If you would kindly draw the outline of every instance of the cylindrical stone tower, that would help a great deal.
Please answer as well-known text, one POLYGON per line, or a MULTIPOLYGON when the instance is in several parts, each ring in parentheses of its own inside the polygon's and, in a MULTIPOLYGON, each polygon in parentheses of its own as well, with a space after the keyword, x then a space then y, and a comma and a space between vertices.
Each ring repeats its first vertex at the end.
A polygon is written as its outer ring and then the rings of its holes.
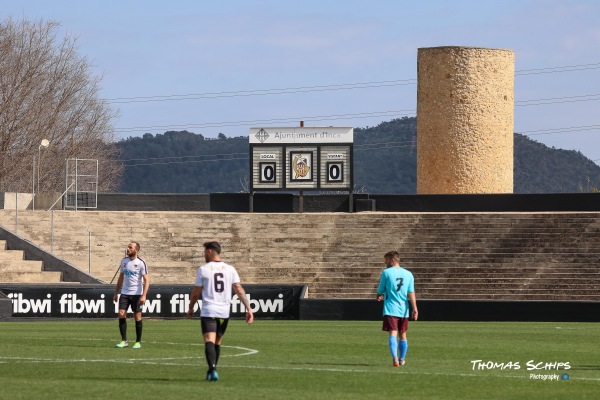
POLYGON ((514 63, 514 52, 509 50, 451 46, 418 49, 417 130, 417 194, 513 193, 514 63))

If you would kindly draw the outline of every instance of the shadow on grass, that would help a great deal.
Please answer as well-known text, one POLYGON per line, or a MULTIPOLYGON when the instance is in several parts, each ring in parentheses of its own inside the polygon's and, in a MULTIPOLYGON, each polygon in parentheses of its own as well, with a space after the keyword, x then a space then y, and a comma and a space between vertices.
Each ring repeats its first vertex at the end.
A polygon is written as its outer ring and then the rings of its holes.
POLYGON ((587 370, 600 371, 600 365, 573 365, 570 370, 572 371, 583 370, 587 370))
POLYGON ((338 363, 316 362, 290 362, 287 364, 294 365, 308 365, 329 366, 347 366, 362 367, 366 367, 377 366, 373 364, 359 363, 338 363))
POLYGON ((112 381, 135 382, 179 382, 196 382, 203 381, 210 382, 205 379, 204 373, 200 373, 188 378, 182 377, 158 377, 150 376, 142 377, 128 376, 106 377, 90 377, 84 376, 77 378, 75 377, 69 379, 78 379, 84 381, 88 380, 93 381, 112 381))

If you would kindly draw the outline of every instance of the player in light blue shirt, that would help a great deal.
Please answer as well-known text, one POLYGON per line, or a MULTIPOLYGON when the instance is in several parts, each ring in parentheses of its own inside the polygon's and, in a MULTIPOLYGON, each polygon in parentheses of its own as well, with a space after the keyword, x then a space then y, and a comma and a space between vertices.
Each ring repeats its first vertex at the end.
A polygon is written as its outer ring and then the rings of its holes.
POLYGON ((399 253, 396 251, 387 252, 384 257, 387 267, 381 274, 379 285, 377 291, 377 301, 384 301, 383 320, 383 325, 382 330, 389 332, 389 345, 394 367, 405 365, 405 361, 408 345, 406 332, 408 328, 408 321, 410 316, 414 320, 418 320, 418 313, 414 288, 414 278, 411 272, 401 267, 399 263, 399 253), (400 339, 398 342, 398 332, 400 332, 400 339))

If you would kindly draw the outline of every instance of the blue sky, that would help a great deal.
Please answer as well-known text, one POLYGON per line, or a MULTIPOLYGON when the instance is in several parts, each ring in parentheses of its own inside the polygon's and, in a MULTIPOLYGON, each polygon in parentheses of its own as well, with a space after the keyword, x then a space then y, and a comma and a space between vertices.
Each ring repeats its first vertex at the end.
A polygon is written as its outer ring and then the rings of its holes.
POLYGON ((306 125, 373 126, 383 121, 416 114, 416 61, 418 48, 441 46, 472 46, 511 49, 516 55, 515 102, 515 130, 549 146, 577 150, 600 164, 600 25, 600 2, 578 0, 463 1, 333 0, 271 1, 267 0, 195 1, 114 1, 96 2, 65 0, 0 0, 0 18, 55 20, 61 24, 60 34, 77 36, 79 53, 92 61, 94 74, 102 76, 101 93, 121 113, 115 124, 117 138, 184 129, 214 138, 220 131, 228 136, 246 136, 251 126, 296 126, 304 119, 306 125))

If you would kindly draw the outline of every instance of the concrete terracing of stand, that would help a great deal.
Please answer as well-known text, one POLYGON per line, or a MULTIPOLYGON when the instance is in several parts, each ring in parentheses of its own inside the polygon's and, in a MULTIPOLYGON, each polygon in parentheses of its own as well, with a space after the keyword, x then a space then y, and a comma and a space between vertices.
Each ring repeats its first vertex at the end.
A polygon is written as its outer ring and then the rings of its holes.
MULTIPOLYGON (((415 277, 417 297, 425 299, 586 300, 600 300, 600 213, 322 213, 262 214, 191 212, 136 212, 60 211, 19 211, 17 234, 106 282, 112 281, 129 240, 141 243, 141 257, 147 261, 152 283, 193 284, 197 267, 204 263, 202 242, 218 240, 223 246, 222 259, 236 266, 244 283, 277 284, 307 284, 309 298, 374 298, 379 275, 384 267, 383 254, 394 249, 401 253, 401 265, 412 271, 415 277)), ((0 224, 6 229, 15 230, 15 211, 0 210, 0 224)))
POLYGON ((0 282, 35 283, 57 283, 61 282, 61 272, 44 271, 42 261, 30 260, 25 259, 24 251, 20 250, 8 250, 6 240, 0 240, 0 282))

